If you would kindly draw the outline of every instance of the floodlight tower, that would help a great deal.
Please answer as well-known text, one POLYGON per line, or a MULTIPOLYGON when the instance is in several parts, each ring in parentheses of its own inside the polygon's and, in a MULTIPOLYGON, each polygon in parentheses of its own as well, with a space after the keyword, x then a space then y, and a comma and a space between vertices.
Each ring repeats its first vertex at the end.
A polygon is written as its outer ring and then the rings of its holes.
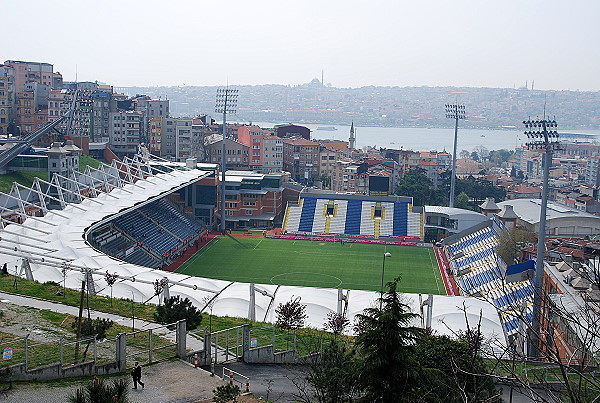
POLYGON ((543 118, 542 120, 531 120, 523 121, 525 128, 524 134, 531 140, 526 144, 530 150, 544 150, 544 165, 542 189, 542 196, 540 214, 540 222, 539 226, 536 265, 534 280, 534 295, 533 320, 529 338, 529 355, 533 358, 537 358, 541 347, 540 343, 543 287, 544 269, 545 240, 546 234, 546 213, 548 201, 548 180, 550 167, 552 163, 552 152, 556 150, 560 149, 559 138, 556 121, 543 118))
POLYGON ((225 210, 225 191, 226 169, 226 136, 227 132, 226 123, 226 117, 227 113, 235 113, 237 104, 238 90, 232 88, 226 87, 217 89, 216 103, 215 112, 223 114, 222 123, 222 150, 221 169, 222 173, 221 186, 221 198, 220 209, 221 219, 220 228, 221 232, 225 232, 226 217, 225 210))
POLYGON ((458 121, 461 119, 465 120, 465 106, 458 104, 445 104, 446 112, 446 117, 455 120, 454 140, 452 160, 452 167, 451 186, 449 198, 449 207, 454 207, 455 192, 456 178, 456 163, 457 145, 457 141, 458 121))

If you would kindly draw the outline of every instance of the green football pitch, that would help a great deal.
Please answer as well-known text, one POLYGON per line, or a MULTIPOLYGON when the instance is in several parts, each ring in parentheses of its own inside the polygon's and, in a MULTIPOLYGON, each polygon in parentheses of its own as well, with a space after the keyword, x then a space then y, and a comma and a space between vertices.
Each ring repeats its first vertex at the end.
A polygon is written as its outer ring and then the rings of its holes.
POLYGON ((384 253, 389 252, 392 256, 385 259, 385 282, 390 281, 400 275, 399 291, 410 293, 429 293, 446 295, 444 286, 433 249, 428 247, 348 243, 323 242, 302 240, 292 240, 244 237, 219 236, 214 239, 177 270, 178 273, 194 276, 238 282, 351 289, 379 291, 380 287, 384 253))

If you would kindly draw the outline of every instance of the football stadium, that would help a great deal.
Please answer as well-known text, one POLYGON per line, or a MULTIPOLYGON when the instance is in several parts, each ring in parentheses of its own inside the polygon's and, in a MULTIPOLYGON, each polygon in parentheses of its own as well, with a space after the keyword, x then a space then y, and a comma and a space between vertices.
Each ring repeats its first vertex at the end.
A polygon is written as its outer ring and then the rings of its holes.
POLYGON ((55 174, 50 181, 36 180, 31 189, 15 184, 11 193, 3 193, 0 255, 11 273, 41 282, 53 281, 77 290, 85 280, 89 292, 157 304, 161 299, 176 295, 186 296, 201 310, 211 309, 212 313, 274 323, 276 305, 298 296, 307 307, 307 326, 322 328, 330 311, 343 314, 351 321, 364 309, 376 303, 382 283, 398 278, 404 302, 415 312, 424 313, 424 323, 441 334, 450 334, 480 320, 483 333, 503 345, 511 342, 520 325, 513 314, 516 306, 531 310, 532 289, 529 280, 507 275, 507 266, 493 253, 504 225, 498 218, 488 219, 435 245, 423 242, 424 224, 423 212, 414 211, 410 197, 300 193, 296 201, 288 201, 283 214, 283 227, 275 230, 239 232, 222 234, 212 231, 215 224, 205 211, 215 209, 218 196, 216 182, 217 166, 210 164, 174 163, 154 158, 137 156, 86 170, 69 178, 55 174), (119 275, 111 289, 106 281, 107 273, 119 275))

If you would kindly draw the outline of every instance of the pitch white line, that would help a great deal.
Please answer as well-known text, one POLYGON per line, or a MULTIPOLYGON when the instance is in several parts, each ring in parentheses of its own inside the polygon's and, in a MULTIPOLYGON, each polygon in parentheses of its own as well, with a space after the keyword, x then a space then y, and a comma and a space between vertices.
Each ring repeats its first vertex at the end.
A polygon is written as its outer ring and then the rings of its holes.
MULTIPOLYGON (((435 280, 436 280, 436 286, 438 290, 438 293, 442 293, 441 292, 439 285, 438 276, 436 276, 436 273, 435 266, 434 266, 431 254, 433 250, 434 249, 430 249, 428 254, 429 256, 431 265, 435 280)), ((444 290, 445 292, 445 288, 444 286, 444 290)), ((439 268, 438 269, 439 271, 439 268)))

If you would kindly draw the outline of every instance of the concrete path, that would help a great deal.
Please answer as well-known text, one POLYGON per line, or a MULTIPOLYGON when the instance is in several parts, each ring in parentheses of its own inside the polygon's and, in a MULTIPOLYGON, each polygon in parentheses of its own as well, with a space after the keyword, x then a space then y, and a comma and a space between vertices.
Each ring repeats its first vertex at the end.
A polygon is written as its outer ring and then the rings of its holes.
POLYGON ((237 362, 215 366, 215 375, 222 376, 223 370, 223 366, 250 378, 250 390, 256 397, 276 403, 284 403, 297 401, 299 392, 293 380, 300 384, 305 376, 306 367, 297 365, 257 364, 248 364, 241 362, 237 362))
MULTIPOLYGON (((137 403, 154 402, 173 402, 177 403, 194 402, 212 398, 214 389, 223 383, 219 377, 211 377, 209 373, 201 369, 196 368, 182 361, 178 360, 156 364, 142 368, 142 380, 145 384, 145 389, 130 390, 131 402, 137 403)), ((52 384, 39 383, 31 384, 18 384, 4 396, 0 396, 0 401, 15 402, 44 403, 62 403, 67 401, 67 396, 75 393, 76 388, 86 384, 82 382, 66 386, 51 386, 52 384)), ((108 381, 111 381, 120 377, 111 377, 108 381)), ((128 380, 132 378, 128 375, 124 375, 128 380)))

